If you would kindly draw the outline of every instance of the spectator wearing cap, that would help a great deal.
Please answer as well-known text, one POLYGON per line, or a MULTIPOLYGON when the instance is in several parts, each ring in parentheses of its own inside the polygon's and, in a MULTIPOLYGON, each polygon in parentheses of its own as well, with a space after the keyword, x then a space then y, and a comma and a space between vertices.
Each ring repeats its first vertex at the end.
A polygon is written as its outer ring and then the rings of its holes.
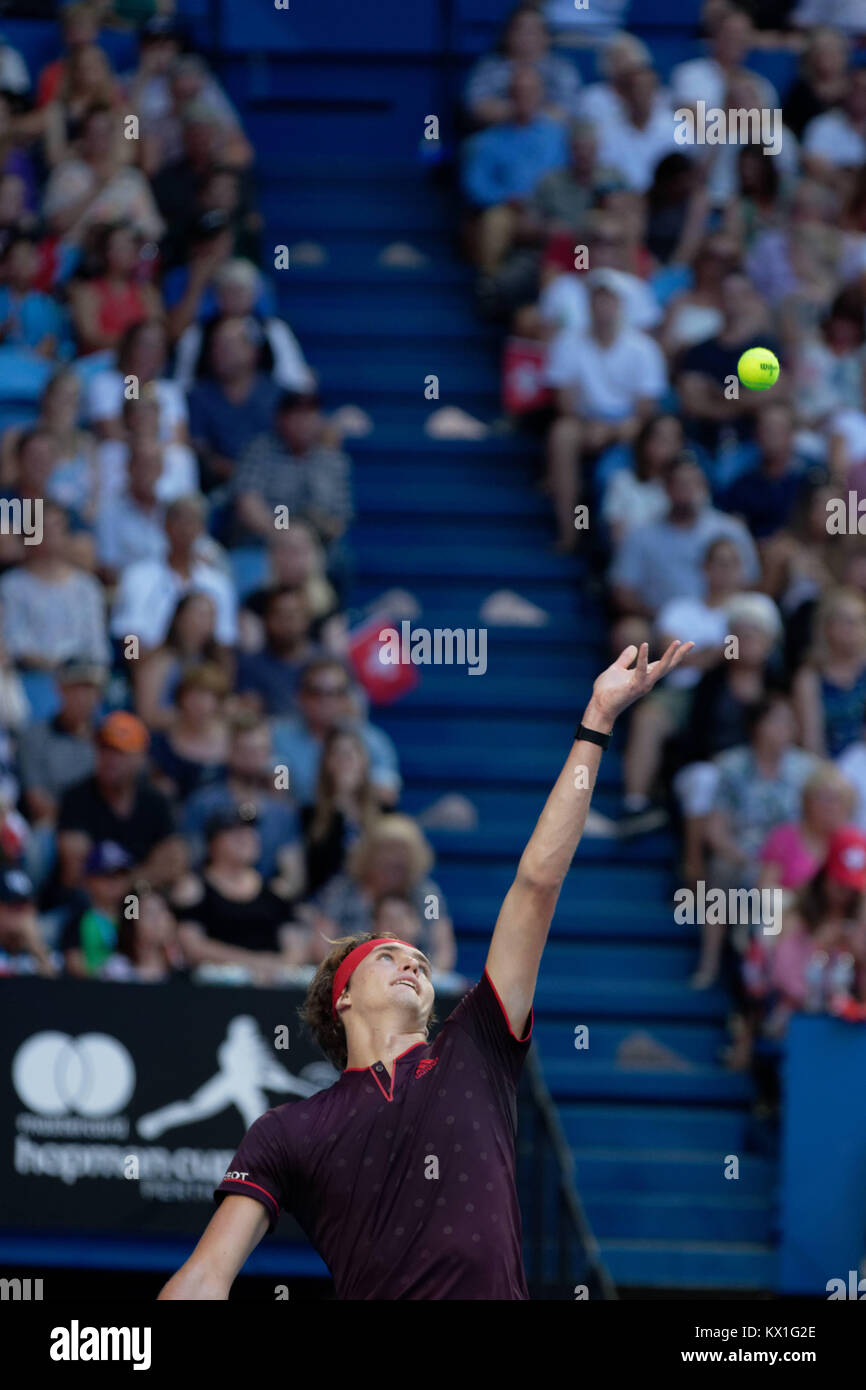
POLYGON ((261 854, 255 815, 245 806, 238 811, 216 812, 206 824, 207 856, 200 875, 187 884, 172 905, 178 918, 180 942, 189 965, 216 964, 243 966, 259 984, 278 982, 282 971, 303 961, 303 935, 295 924, 292 903, 272 889, 255 866, 261 854))
POLYGON ((311 660, 324 654, 311 638, 312 614, 305 589, 299 586, 280 586, 269 593, 262 613, 265 636, 264 648, 254 653, 241 653, 238 664, 236 688, 240 694, 254 696, 267 716, 280 716, 292 713, 295 707, 298 682, 301 672, 311 660))
POLYGON ((548 480, 553 498, 559 550, 576 550, 575 507, 581 496, 584 461, 596 459, 601 451, 617 443, 630 443, 667 391, 667 374, 661 350, 649 336, 625 325, 620 282, 609 270, 592 271, 589 284, 591 294, 589 331, 585 335, 566 329, 552 343, 546 374, 547 382, 556 389, 557 417, 549 433, 547 446, 548 480))
POLYGON ((464 146, 462 179, 463 191, 476 215, 473 230, 477 264, 484 275, 494 275, 510 249, 535 187, 546 173, 566 166, 568 159, 567 139, 562 125, 543 113, 543 88, 540 78, 531 66, 516 68, 511 80, 509 93, 514 112, 507 122, 493 126, 471 137, 464 146))
POLYGON ((272 377, 262 369, 263 331, 256 318, 232 316, 217 320, 208 335, 203 362, 203 378, 196 383, 189 395, 190 429, 201 466, 206 491, 231 479, 239 459, 255 437, 267 433, 272 422, 280 391, 272 377))
POLYGON ((326 656, 310 662, 301 675, 298 688, 298 714, 273 721, 274 751, 277 763, 290 769, 290 789, 299 805, 311 803, 315 800, 320 764, 325 738, 334 729, 347 724, 356 729, 366 748, 370 761, 370 774, 376 793, 383 805, 393 806, 399 798, 401 782, 397 752, 389 736, 381 729, 358 717, 348 671, 341 661, 326 656))
POLYGON ((267 538, 273 534, 277 507, 287 507, 290 518, 298 514, 313 525, 326 545, 333 542, 344 532, 353 514, 349 459, 343 452, 322 442, 325 426, 317 396, 285 392, 278 402, 272 432, 256 436, 243 452, 231 485, 238 523, 248 537, 267 538))
POLYGON ((0 603, 3 615, 3 638, 10 656, 19 667, 50 672, 72 656, 103 665, 109 664, 110 654, 106 630, 103 589, 92 576, 68 561, 69 530, 66 515, 56 503, 45 500, 42 511, 42 535, 40 543, 26 546, 22 563, 4 574, 0 580, 0 603))
POLYGON ((93 846, 106 841, 119 845, 144 872, 156 871, 160 854, 174 835, 174 815, 170 801, 152 785, 146 773, 146 762, 150 739, 146 728, 136 716, 117 710, 107 716, 98 730, 95 772, 66 788, 60 799, 57 828, 58 869, 48 894, 62 901, 80 886, 85 863, 93 846))
POLYGON ((84 862, 81 899, 67 919, 61 933, 59 945, 64 957, 67 972, 78 979, 98 975, 116 949, 125 896, 130 884, 130 874, 133 864, 132 856, 117 842, 101 841, 93 844, 84 862))
MULTIPOLYGON (((606 283, 617 287, 623 307, 623 322, 626 327, 646 331, 653 329, 661 322, 661 311, 648 283, 626 266, 627 235, 622 223, 609 213, 594 211, 587 219, 577 238, 587 246, 587 259, 595 274, 603 271, 606 283)), ((574 272, 571 260, 565 272, 551 263, 542 273, 543 287, 538 306, 539 316, 548 330, 586 335, 591 328, 591 295, 590 274, 574 272)))
POLYGON ((262 275, 252 261, 236 256, 219 265, 209 286, 204 287, 189 323, 180 333, 175 352, 175 378, 185 390, 190 390, 198 379, 217 379, 210 353, 213 335, 226 318, 255 318, 264 334, 262 369, 266 369, 276 386, 284 390, 307 392, 315 390, 315 378, 304 356, 302 348, 286 322, 267 311, 268 297, 262 275))
POLYGON ((125 334, 118 349, 116 366, 96 373, 91 379, 87 394, 86 411, 97 435, 103 439, 121 439, 123 435, 123 411, 126 398, 125 378, 136 378, 139 397, 148 386, 159 403, 159 438, 166 443, 186 443, 188 438, 188 416, 185 398, 177 385, 167 374, 169 343, 165 322, 158 317, 144 320, 131 326, 125 334))
POLYGON ((146 319, 159 317, 163 311, 162 297, 156 287, 141 278, 140 242, 129 227, 120 221, 94 227, 88 235, 82 265, 68 286, 67 293, 79 355, 117 349, 128 329, 146 319))
POLYGON ((138 636, 142 648, 151 651, 163 643, 179 600, 187 593, 203 592, 213 599, 217 613, 216 638, 221 647, 233 648, 237 640, 237 603, 234 587, 228 575, 204 554, 206 504, 201 497, 193 496, 174 500, 167 509, 165 525, 168 546, 163 559, 141 560, 126 567, 122 572, 111 619, 111 632, 119 641, 131 634, 138 636))
POLYGON ((773 1020, 775 1035, 782 1032, 791 1014, 806 1007, 808 994, 815 988, 815 967, 823 973, 822 1001, 817 1005, 844 1007, 844 1001, 833 1001, 829 976, 840 956, 849 957, 853 977, 851 994, 862 1003, 866 986, 866 941, 863 923, 863 901, 866 890, 866 835, 855 828, 842 828, 832 836, 826 860, 815 876, 804 886, 798 897, 795 911, 786 913, 783 930, 772 951, 769 970, 771 981, 781 1001, 773 1020))
POLYGON ((40 932, 35 907, 35 894, 32 882, 24 872, 17 868, 0 868, 0 977, 23 975, 55 976, 61 967, 60 957, 48 949, 40 932))
POLYGON ((275 764, 270 727, 265 719, 250 712, 241 712, 231 722, 226 776, 191 795, 183 810, 183 830, 193 845, 195 860, 199 858, 203 850, 204 829, 210 817, 218 812, 240 812, 240 808, 255 814, 260 851, 256 866, 266 881, 278 876, 292 894, 302 883, 299 822, 292 791, 275 788, 275 764))
POLYGON ((55 824, 60 799, 68 787, 92 775, 95 767, 95 719, 108 678, 107 667, 70 658, 57 670, 57 680, 60 702, 58 711, 52 718, 29 724, 20 731, 18 738, 18 768, 27 816, 34 826, 55 824))
POLYGON ((512 87, 514 75, 519 69, 528 68, 536 73, 541 85, 543 108, 546 115, 560 121, 575 114, 579 100, 580 76, 575 66, 562 56, 550 52, 550 35, 543 17, 535 6, 522 3, 511 13, 504 30, 498 51, 481 59, 470 73, 465 92, 465 104, 470 117, 477 126, 501 125, 514 119, 516 113, 512 87))
POLYGON ((206 785, 221 780, 225 773, 229 737, 225 706, 230 684, 219 665, 201 665, 185 671, 175 689, 173 716, 168 728, 155 734, 151 746, 151 764, 154 783, 170 796, 182 802, 206 785))

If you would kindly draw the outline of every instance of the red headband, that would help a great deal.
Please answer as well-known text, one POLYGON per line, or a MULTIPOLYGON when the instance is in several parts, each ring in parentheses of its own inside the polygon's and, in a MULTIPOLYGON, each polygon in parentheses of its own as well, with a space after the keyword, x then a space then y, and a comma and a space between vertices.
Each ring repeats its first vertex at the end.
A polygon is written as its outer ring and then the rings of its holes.
POLYGON ((332 994, 332 1009, 334 1017, 337 1017, 337 1002, 353 972, 370 951, 387 941, 392 941, 411 950, 417 949, 397 938, 381 937, 362 943, 351 950, 340 964, 335 975, 332 994))

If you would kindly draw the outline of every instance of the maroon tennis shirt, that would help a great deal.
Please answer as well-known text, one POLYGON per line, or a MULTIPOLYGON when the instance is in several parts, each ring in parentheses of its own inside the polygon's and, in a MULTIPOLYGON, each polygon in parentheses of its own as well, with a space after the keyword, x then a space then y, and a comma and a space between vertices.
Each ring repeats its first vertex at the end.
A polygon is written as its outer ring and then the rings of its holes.
POLYGON ((521 1224, 515 1184, 516 1093, 521 1068, 530 1045, 532 1010, 524 1037, 515 1037, 487 971, 447 1018, 432 1043, 417 1042, 395 1059, 391 1077, 383 1063, 345 1070, 337 1082, 315 1095, 268 1110, 248 1130, 214 1199, 240 1193, 264 1205, 273 1231, 281 1208, 293 1215, 330 1269, 339 1300, 528 1300, 521 1254, 521 1224))

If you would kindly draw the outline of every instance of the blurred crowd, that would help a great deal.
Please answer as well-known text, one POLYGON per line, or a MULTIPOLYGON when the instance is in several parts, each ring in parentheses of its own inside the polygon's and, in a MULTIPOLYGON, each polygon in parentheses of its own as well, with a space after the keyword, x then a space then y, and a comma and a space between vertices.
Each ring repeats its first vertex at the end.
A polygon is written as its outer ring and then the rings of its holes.
POLYGON ((442 981, 453 980, 456 948, 446 901, 432 875, 433 854, 419 823, 402 811, 398 750, 369 717, 369 700, 352 660, 352 631, 367 615, 351 606, 351 551, 343 539, 353 516, 352 470, 338 416, 324 414, 315 373, 283 313, 272 251, 263 254, 253 149, 229 95, 168 14, 152 12, 137 30, 137 66, 115 72, 100 27, 130 16, 129 6, 83 1, 59 12, 57 58, 33 73, 17 50, 0 42, 0 514, 0 972, 160 982, 175 975, 274 984, 309 978, 333 939, 373 928, 420 944, 442 981))
POLYGON ((477 269, 479 307, 506 328, 503 394, 513 426, 539 436, 545 464, 537 485, 550 499, 559 551, 580 553, 608 609, 613 653, 646 640, 657 655, 673 637, 696 642, 691 659, 632 713, 625 744, 620 836, 640 835, 669 822, 681 837, 681 884, 734 893, 738 911, 703 925, 694 988, 703 990, 729 974, 739 1000, 727 1062, 747 1068, 762 1049, 771 1056, 793 1010, 828 1010, 850 1019, 866 1016, 866 525, 857 523, 866 483, 866 6, 832 1, 762 4, 707 0, 693 54, 661 77, 652 50, 609 15, 595 40, 596 81, 583 81, 573 48, 583 15, 557 5, 521 4, 506 22, 498 50, 476 64, 466 86, 461 168, 465 243, 477 269), (770 349, 781 361, 781 378, 770 391, 749 390, 736 378, 739 356, 755 345, 770 349), (781 92, 755 68, 782 54, 793 76, 781 92), (725 113, 725 142, 706 142, 699 122, 710 107, 725 113), (778 891, 784 926, 762 917, 758 890, 778 891), (753 111, 755 119, 728 121, 728 111, 753 111))

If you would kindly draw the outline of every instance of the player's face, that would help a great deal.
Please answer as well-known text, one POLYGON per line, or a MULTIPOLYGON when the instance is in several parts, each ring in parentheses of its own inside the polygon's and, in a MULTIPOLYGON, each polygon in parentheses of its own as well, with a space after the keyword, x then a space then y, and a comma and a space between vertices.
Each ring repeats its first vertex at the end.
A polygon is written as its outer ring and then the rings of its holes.
POLYGON ((425 956, 419 951, 395 944, 373 949, 351 976, 349 992, 353 1008, 368 1013, 380 1013, 385 1009, 398 1013, 402 1026, 423 1028, 432 1006, 434 994, 431 967, 425 956))

